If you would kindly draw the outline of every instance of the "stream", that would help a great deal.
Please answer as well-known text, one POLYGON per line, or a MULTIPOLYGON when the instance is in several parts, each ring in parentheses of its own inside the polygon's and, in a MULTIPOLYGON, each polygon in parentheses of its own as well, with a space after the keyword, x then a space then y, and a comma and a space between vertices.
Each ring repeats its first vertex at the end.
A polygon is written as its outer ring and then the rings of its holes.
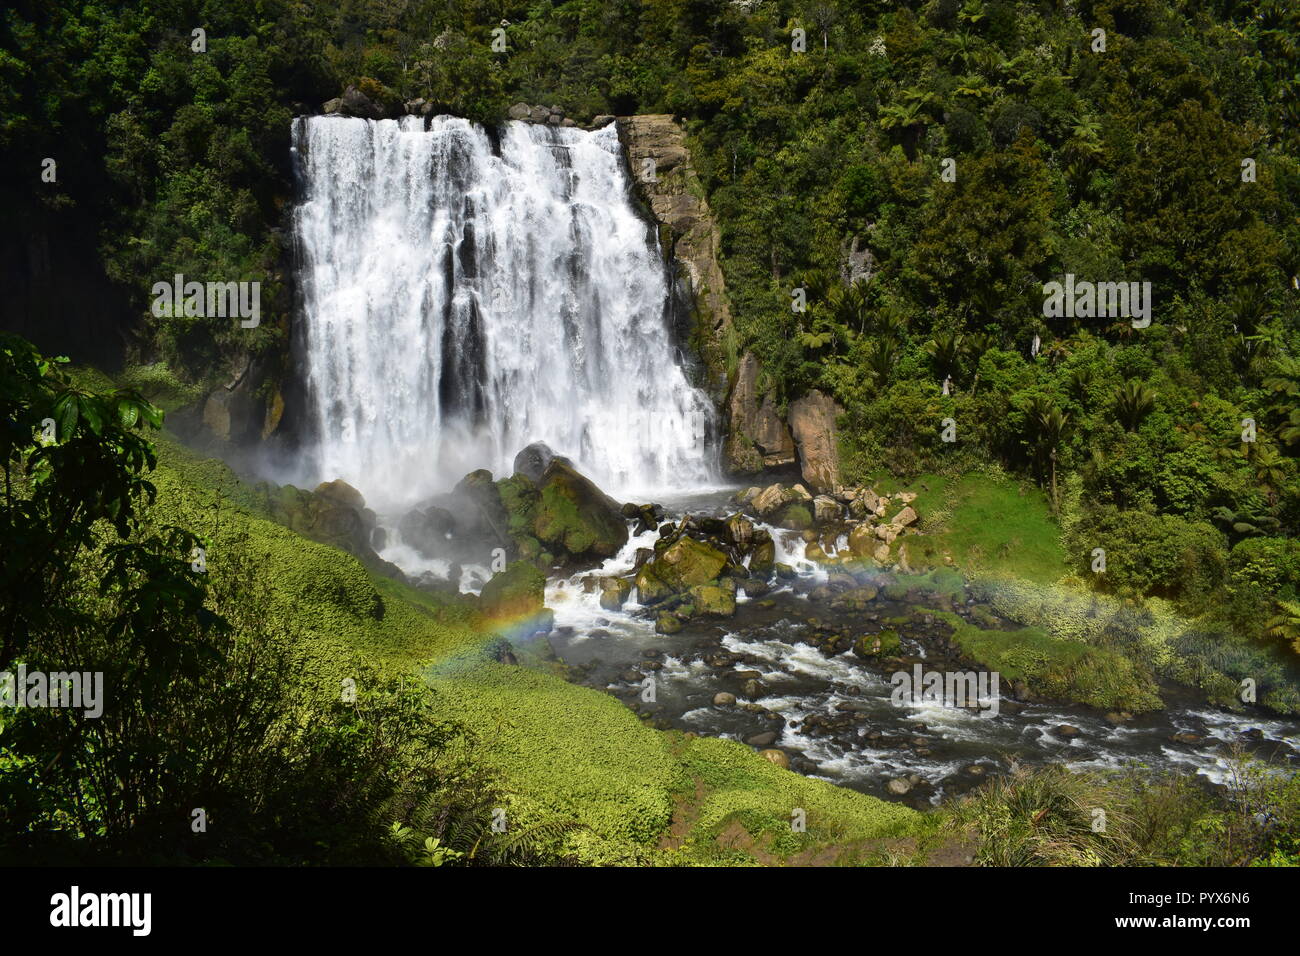
MULTIPOLYGON (((545 604, 555 612, 555 628, 544 639, 578 682, 613 694, 661 726, 784 750, 794 771, 914 806, 930 805, 970 789, 1015 765, 1063 763, 1078 769, 1136 767, 1197 775, 1209 786, 1229 783, 1235 758, 1249 753, 1285 771, 1300 770, 1299 722, 1275 717, 1261 710, 1237 714, 1211 707, 1198 692, 1164 681, 1159 688, 1167 709, 1122 720, 1086 706, 1015 701, 1005 680, 996 706, 958 708, 923 699, 895 704, 890 676, 898 669, 859 658, 852 650, 829 656, 800 638, 815 630, 846 626, 874 630, 886 622, 900 634, 906 669, 964 670, 948 641, 949 627, 929 613, 937 607, 969 613, 970 596, 913 595, 901 602, 878 596, 867 611, 839 610, 808 595, 828 578, 825 569, 803 557, 804 543, 800 534, 766 526, 777 542, 778 560, 797 572, 761 599, 740 595, 733 618, 687 622, 678 634, 656 634, 653 616, 632 599, 618 612, 601 608, 597 577, 629 573, 638 548, 653 547, 657 531, 633 537, 619 554, 595 570, 548 581, 545 604), (654 701, 643 702, 644 680, 654 676, 654 701), (714 705, 719 692, 735 695, 736 704, 714 705)), ((734 511, 728 488, 663 501, 671 519, 682 514, 723 516, 734 511)))

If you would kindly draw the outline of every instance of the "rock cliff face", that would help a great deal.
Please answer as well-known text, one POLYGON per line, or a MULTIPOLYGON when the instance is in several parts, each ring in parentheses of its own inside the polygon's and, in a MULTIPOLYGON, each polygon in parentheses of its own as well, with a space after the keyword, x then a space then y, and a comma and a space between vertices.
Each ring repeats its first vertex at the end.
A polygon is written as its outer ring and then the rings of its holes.
POLYGON ((815 491, 826 492, 835 490, 841 483, 836 425, 836 419, 843 411, 834 400, 816 389, 790 404, 789 419, 804 479, 815 491))
POLYGON ((759 395, 759 362, 752 353, 746 352, 739 364, 728 407, 729 424, 726 444, 724 450, 725 464, 730 472, 745 474, 755 474, 767 469, 788 467, 796 462, 794 439, 778 413, 773 393, 770 389, 759 395))
POLYGON ((729 353, 733 339, 732 320, 719 258, 720 235, 693 165, 682 128, 668 114, 617 117, 618 130, 637 189, 661 228, 661 241, 686 285, 694 313, 693 344, 707 370, 706 390, 726 413, 726 438, 723 451, 723 466, 730 474, 749 475, 799 464, 806 482, 819 490, 832 490, 840 481, 835 419, 840 410, 831 399, 815 391, 791 405, 789 427, 779 414, 773 389, 761 387, 761 362, 747 351, 738 359, 729 353), (737 364, 729 382, 728 360, 737 364))
POLYGON ((685 284, 696 316, 692 342, 707 371, 706 390, 720 406, 727 392, 727 342, 732 333, 731 315, 719 258, 720 236, 686 146, 684 132, 669 114, 618 117, 618 130, 636 187, 661 228, 661 242, 685 284))

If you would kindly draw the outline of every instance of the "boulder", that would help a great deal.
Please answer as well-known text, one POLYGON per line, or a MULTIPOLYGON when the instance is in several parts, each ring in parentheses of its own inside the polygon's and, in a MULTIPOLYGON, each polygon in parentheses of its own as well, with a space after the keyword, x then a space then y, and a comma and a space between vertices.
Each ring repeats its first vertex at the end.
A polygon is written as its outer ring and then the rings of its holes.
POLYGON ((514 460, 514 474, 527 476, 534 484, 539 484, 547 467, 555 460, 559 460, 572 467, 572 462, 568 459, 561 456, 557 456, 553 450, 543 442, 534 442, 523 449, 517 454, 514 460))
POLYGON ((854 557, 863 558, 869 557, 875 549, 875 537, 874 530, 871 524, 867 522, 863 522, 852 527, 848 535, 848 546, 854 557))
POLYGON ((682 622, 672 614, 668 612, 661 612, 656 618, 655 632, 663 634, 672 634, 676 633, 682 629, 682 622))
POLYGON ((500 490, 489 471, 482 469, 467 474, 454 488, 449 508, 455 516, 457 536, 473 542, 485 556, 494 547, 511 548, 513 543, 509 531, 509 515, 503 503, 500 490))
POLYGON ((799 500, 799 496, 792 490, 778 483, 774 483, 764 489, 750 501, 750 505, 759 516, 765 518, 771 518, 777 515, 784 507, 799 500))
POLYGON ((546 578, 542 572, 527 562, 517 561, 508 565, 506 569, 494 575, 483 587, 479 599, 480 608, 485 617, 492 621, 507 621, 536 617, 543 611, 546 578))
POLYGON ((813 512, 806 503, 800 500, 796 500, 783 508, 775 519, 775 523, 784 528, 801 531, 811 529, 814 524, 813 512))
POLYGON ((789 770, 790 764, 789 756, 784 751, 777 749, 764 749, 759 752, 760 756, 779 767, 789 770))
POLYGON ((754 527, 751 521, 742 515, 736 514, 728 518, 726 522, 726 536, 731 545, 742 555, 748 552, 754 542, 754 527))
POLYGON ((621 609, 629 596, 631 589, 631 584, 624 579, 612 578, 602 582, 604 586, 601 592, 600 605, 603 609, 613 611, 621 609))
POLYGON ((628 541, 629 533, 618 504, 563 459, 556 457, 545 469, 538 484, 539 497, 533 522, 534 536, 555 553, 557 549, 575 558, 609 558, 615 556, 628 541))
POLYGON ((510 107, 507 114, 509 119, 520 121, 529 119, 531 111, 531 107, 527 104, 521 102, 515 104, 510 107))
POLYGON ((365 508, 365 500, 359 491, 340 478, 332 481, 320 483, 315 490, 315 494, 324 498, 335 504, 360 511, 365 508))
POLYGON ((915 523, 918 519, 918 515, 912 507, 909 505, 905 507, 892 519, 891 524, 895 525, 901 528, 909 526, 915 523))
POLYGON ((698 585, 709 583, 719 575, 727 563, 726 555, 708 544, 688 537, 682 536, 659 555, 646 569, 652 569, 655 576, 674 592, 680 593, 698 585))
POLYGON ((818 495, 813 499, 814 513, 814 519, 819 526, 834 523, 840 521, 843 513, 841 503, 834 498, 827 495, 818 495))
POLYGON ((432 506, 422 509, 413 509, 402 516, 398 523, 398 529, 403 542, 427 558, 445 557, 450 551, 450 542, 455 532, 455 518, 448 510, 439 507, 432 506))
POLYGON ((368 119, 379 119, 383 117, 385 112, 382 106, 374 102, 367 96, 355 87, 350 85, 346 89, 342 96, 338 112, 344 115, 368 119))
POLYGON ((818 492, 831 492, 840 482, 840 468, 836 419, 843 411, 834 400, 816 389, 790 404, 789 420, 797 450, 801 472, 806 482, 818 492))
POLYGON ((550 115, 549 110, 542 106, 535 106, 530 109, 529 120, 535 123, 546 123, 550 115))
POLYGON ((769 535, 765 540, 756 543, 749 564, 749 569, 752 575, 767 576, 772 572, 775 564, 775 544, 769 535))
POLYGON ((733 694, 725 692, 718 692, 713 699, 713 704, 720 707, 731 706, 736 703, 736 698, 733 694))
POLYGON ((734 592, 727 588, 714 585, 701 585, 691 589, 691 597, 696 609, 696 613, 703 616, 724 617, 729 617, 734 614, 736 606, 735 596, 734 592))

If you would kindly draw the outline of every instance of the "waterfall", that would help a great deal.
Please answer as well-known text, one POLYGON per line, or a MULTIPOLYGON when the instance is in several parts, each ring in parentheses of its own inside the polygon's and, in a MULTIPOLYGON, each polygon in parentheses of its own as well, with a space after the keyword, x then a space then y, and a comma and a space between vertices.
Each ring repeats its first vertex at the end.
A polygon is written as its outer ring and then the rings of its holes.
POLYGON ((652 228, 634 211, 615 127, 589 131, 510 122, 499 129, 495 146, 487 130, 460 118, 376 120, 337 117, 303 117, 293 123, 293 148, 302 193, 294 218, 301 306, 298 353, 305 372, 308 423, 316 441, 309 469, 315 481, 341 477, 381 504, 398 505, 445 488, 473 468, 488 467, 498 477, 511 473, 514 454, 531 441, 544 441, 614 494, 696 486, 713 475, 706 441, 713 415, 707 396, 689 384, 669 332, 670 282, 652 228))

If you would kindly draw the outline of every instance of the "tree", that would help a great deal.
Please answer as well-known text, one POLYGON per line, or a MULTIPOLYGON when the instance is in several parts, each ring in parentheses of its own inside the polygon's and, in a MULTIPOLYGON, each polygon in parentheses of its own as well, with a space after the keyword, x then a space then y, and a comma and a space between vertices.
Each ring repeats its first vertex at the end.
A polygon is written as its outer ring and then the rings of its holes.
POLYGON ((1127 431, 1136 431, 1142 420, 1154 409, 1156 393, 1136 379, 1130 379, 1118 388, 1115 394, 1115 414, 1127 431))
POLYGON ((1272 636, 1279 637, 1288 642, 1294 651, 1300 655, 1300 601, 1277 600, 1277 607, 1280 612, 1268 620, 1266 624, 1266 633, 1272 636))
POLYGON ((128 540, 138 530, 139 508, 153 500, 156 489, 143 475, 155 465, 154 451, 139 429, 161 426, 161 411, 129 388, 100 395, 76 387, 57 368, 62 360, 47 360, 20 337, 4 334, 0 336, 0 465, 4 472, 4 497, 0 528, 5 545, 0 552, 0 669, 6 669, 35 636, 67 628, 72 610, 60 599, 61 589, 79 556, 97 545, 101 525, 112 529, 119 541, 110 547, 104 587, 129 587, 118 625, 154 643, 154 652, 167 655, 168 638, 154 630, 148 619, 176 611, 212 623, 204 610, 201 581, 190 567, 191 551, 199 541, 179 528, 166 528, 145 542, 128 540), (135 572, 147 569, 151 579, 128 584, 135 572))

